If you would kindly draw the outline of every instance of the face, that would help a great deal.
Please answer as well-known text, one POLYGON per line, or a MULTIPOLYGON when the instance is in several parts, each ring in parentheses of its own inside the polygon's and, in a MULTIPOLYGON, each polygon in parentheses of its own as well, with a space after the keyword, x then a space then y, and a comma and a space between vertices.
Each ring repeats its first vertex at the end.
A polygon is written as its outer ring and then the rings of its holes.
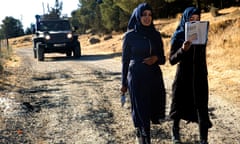
POLYGON ((152 12, 149 10, 144 10, 141 17, 141 22, 143 26, 150 26, 152 22, 152 12))
POLYGON ((189 21, 200 21, 200 16, 196 14, 194 14, 190 17, 189 21))

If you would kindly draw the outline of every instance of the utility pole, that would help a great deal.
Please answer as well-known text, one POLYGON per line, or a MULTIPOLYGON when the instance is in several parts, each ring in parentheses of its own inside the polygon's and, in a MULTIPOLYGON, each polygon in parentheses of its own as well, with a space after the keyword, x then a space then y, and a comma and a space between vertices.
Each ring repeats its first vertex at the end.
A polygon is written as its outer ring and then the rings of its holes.
POLYGON ((43 16, 45 13, 45 11, 44 2, 42 2, 43 12, 43 16))

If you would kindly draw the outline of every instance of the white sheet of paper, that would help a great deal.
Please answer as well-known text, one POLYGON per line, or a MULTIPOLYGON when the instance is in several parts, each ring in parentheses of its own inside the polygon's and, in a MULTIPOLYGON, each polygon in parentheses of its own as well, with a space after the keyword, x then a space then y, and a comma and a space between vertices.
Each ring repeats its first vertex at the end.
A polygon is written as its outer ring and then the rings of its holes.
POLYGON ((194 21, 190 22, 186 22, 185 25, 185 40, 188 40, 192 42, 192 44, 199 45, 203 45, 207 43, 208 35, 209 21, 194 21))

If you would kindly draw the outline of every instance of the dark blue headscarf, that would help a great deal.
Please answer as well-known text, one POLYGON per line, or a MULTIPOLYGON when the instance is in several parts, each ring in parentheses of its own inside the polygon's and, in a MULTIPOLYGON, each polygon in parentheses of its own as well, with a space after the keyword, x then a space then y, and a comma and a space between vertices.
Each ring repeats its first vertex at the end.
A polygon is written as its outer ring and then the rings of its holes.
POLYGON ((190 17, 194 14, 196 14, 200 16, 200 14, 201 14, 199 9, 194 7, 189 7, 187 8, 186 8, 182 15, 181 20, 178 26, 177 27, 176 31, 175 31, 171 40, 171 43, 173 43, 173 40, 176 39, 181 39, 183 42, 185 38, 185 23, 189 21, 190 17))
POLYGON ((143 26, 141 22, 141 17, 143 13, 143 11, 148 10, 150 10, 153 14, 151 6, 147 3, 141 3, 134 9, 132 14, 129 20, 128 25, 128 30, 134 29, 135 31, 140 33, 145 36, 152 41, 152 43, 158 47, 160 43, 161 47, 162 45, 162 43, 158 40, 162 38, 161 37, 160 33, 155 29, 153 22, 153 19, 150 26, 143 26))
POLYGON ((153 19, 152 21, 150 25, 151 26, 143 26, 141 22, 141 17, 143 13, 143 11, 148 10, 150 10, 152 12, 152 16, 153 14, 152 9, 150 5, 146 3, 141 3, 134 9, 132 14, 129 20, 128 25, 128 30, 130 30, 132 29, 139 34, 140 34, 149 39, 150 40, 152 45, 151 45, 153 49, 153 53, 159 50, 159 48, 162 48, 163 46, 162 38, 160 32, 155 29, 153 22, 153 19))
MULTIPOLYGON (((136 29, 136 27, 144 27, 141 23, 141 17, 144 10, 150 10, 152 13, 152 9, 150 5, 146 3, 142 3, 140 4, 134 9, 132 14, 129 20, 128 26, 128 30, 132 29, 136 29)), ((153 23, 153 21, 149 28, 152 27, 150 28, 154 28, 153 23)))

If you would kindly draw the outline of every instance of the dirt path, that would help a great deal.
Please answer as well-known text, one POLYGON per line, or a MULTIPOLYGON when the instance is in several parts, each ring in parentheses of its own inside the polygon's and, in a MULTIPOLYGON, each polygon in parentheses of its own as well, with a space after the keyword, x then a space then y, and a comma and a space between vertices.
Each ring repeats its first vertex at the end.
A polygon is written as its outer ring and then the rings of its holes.
MULTIPOLYGON (((21 63, 19 67, 8 67, 8 71, 7 75, 11 76, 11 79, 6 79, 5 88, 0 91, 0 143, 18 144, 22 143, 33 144, 133 144, 135 140, 134 130, 130 115, 130 105, 128 100, 124 107, 120 107, 120 92, 119 92, 121 76, 120 69, 121 64, 119 59, 115 59, 115 55, 85 55, 79 59, 67 58, 61 55, 57 55, 51 54, 43 63, 33 59, 31 48, 17 49, 17 54, 21 59, 21 63)), ((214 92, 210 91, 210 112, 214 127, 210 129, 209 140, 209 144, 239 144, 240 122, 239 108, 222 100, 222 98, 214 95, 214 92)), ((153 144, 171 144, 171 131, 170 133, 171 120, 158 125, 153 125, 151 131, 153 144)), ((182 139, 185 144, 193 144, 198 142, 198 129, 196 124, 187 124, 183 121, 181 127, 182 139)), ((173 68, 163 67, 165 78, 165 82, 168 95, 167 110, 169 110, 169 105, 172 75, 168 75, 168 71, 173 68)))

